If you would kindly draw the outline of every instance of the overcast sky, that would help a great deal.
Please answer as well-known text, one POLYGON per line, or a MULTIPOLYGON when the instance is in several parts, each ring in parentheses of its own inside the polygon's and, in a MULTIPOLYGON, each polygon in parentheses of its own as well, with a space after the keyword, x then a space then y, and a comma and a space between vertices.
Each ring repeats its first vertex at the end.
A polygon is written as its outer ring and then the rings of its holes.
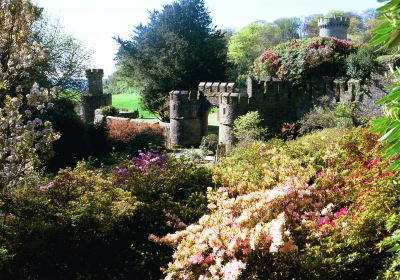
MULTIPOLYGON (((118 36, 128 39, 132 34, 132 28, 142 22, 146 23, 149 10, 161 9, 162 5, 172 2, 172 0, 46 0, 36 0, 37 5, 44 8, 46 13, 52 17, 60 19, 66 31, 79 39, 88 47, 93 49, 94 53, 92 61, 92 67, 104 69, 106 76, 112 73, 115 69, 114 61, 117 45, 112 38, 118 36)), ((273 21, 278 18, 295 16, 300 17, 318 13, 325 13, 330 10, 342 10, 360 12, 370 8, 376 8, 381 5, 375 0, 236 0, 205 0, 206 5, 211 13, 215 24, 221 28, 232 28, 239 29, 254 21, 259 20, 273 21)))

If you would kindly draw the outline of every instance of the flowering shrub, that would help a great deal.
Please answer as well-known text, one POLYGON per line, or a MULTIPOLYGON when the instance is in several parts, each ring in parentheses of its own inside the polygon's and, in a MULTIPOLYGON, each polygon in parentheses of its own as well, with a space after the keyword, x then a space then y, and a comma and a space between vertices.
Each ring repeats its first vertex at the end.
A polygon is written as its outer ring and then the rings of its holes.
POLYGON ((159 267, 167 265, 173 250, 166 246, 160 246, 148 240, 150 234, 163 235, 184 228, 186 224, 194 222, 206 212, 206 187, 212 184, 211 175, 208 169, 175 159, 154 151, 148 151, 131 160, 122 163, 111 171, 89 170, 84 164, 80 164, 74 169, 62 170, 54 179, 36 186, 25 187, 15 191, 0 194, 0 211, 1 215, 0 228, 0 279, 7 279, 153 279, 159 279, 162 275, 159 267))
MULTIPOLYGON (((269 76, 276 77, 282 80, 288 81, 296 85, 302 85, 312 77, 331 76, 336 77, 346 74, 346 59, 350 54, 356 53, 361 44, 345 40, 341 40, 334 38, 316 38, 301 40, 295 40, 281 44, 271 50, 267 50, 255 61, 252 72, 254 76, 259 77, 269 76)), ((352 70, 347 73, 354 73, 354 78, 359 78, 359 67, 353 63, 348 62, 348 65, 352 66, 352 70)), ((370 73, 376 70, 376 64, 370 63, 368 69, 361 69, 363 71, 363 77, 365 77, 365 71, 370 73)), ((372 51, 367 54, 372 55, 372 51)))
POLYGON ((45 154, 50 151, 52 142, 58 138, 57 134, 53 131, 49 122, 44 121, 39 117, 53 105, 50 101, 53 92, 40 90, 37 84, 32 85, 28 72, 33 65, 45 62, 45 55, 40 46, 35 42, 31 42, 29 36, 33 23, 40 15, 40 10, 28 1, 0 1, 1 10, 0 15, 0 134, 0 191, 15 189, 24 185, 32 183, 38 180, 39 154, 45 154))
POLYGON ((168 244, 176 248, 173 258, 166 271, 167 279, 319 279, 345 279, 351 276, 357 279, 373 279, 380 270, 385 271, 385 262, 392 271, 397 264, 377 248, 399 221, 390 213, 399 213, 400 201, 393 193, 398 188, 397 173, 384 171, 386 164, 379 157, 377 149, 377 137, 362 130, 332 129, 319 132, 294 141, 259 143, 237 151, 216 169, 214 179, 221 188, 209 189, 208 198, 210 213, 185 229, 166 236, 156 241, 168 244))
POLYGON ((164 154, 159 154, 158 150, 150 149, 149 151, 145 152, 139 152, 139 156, 132 159, 133 166, 135 167, 142 172, 148 172, 152 169, 156 168, 162 171, 166 170, 166 168, 165 164, 168 160, 169 159, 168 155, 164 154))

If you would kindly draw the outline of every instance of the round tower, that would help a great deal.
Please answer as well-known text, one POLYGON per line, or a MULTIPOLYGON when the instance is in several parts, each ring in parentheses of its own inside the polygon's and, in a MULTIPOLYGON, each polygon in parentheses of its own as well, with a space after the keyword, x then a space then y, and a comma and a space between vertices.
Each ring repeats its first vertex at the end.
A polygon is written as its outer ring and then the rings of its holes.
POLYGON ((219 144, 226 144, 226 151, 229 152, 231 151, 232 147, 235 143, 235 138, 233 135, 233 128, 234 122, 237 117, 246 113, 248 109, 248 101, 249 101, 247 93, 239 93, 227 92, 225 93, 221 93, 220 97, 219 108, 219 120, 220 124, 219 129, 219 144))
POLYGON ((194 91, 170 91, 170 142, 172 147, 196 147, 200 144, 202 136, 202 129, 199 114, 201 103, 200 97, 198 93, 194 91))
POLYGON ((334 17, 332 18, 323 18, 319 19, 318 24, 320 31, 319 36, 322 37, 333 37, 344 40, 347 40, 347 37, 348 29, 350 25, 350 18, 346 17, 334 17))

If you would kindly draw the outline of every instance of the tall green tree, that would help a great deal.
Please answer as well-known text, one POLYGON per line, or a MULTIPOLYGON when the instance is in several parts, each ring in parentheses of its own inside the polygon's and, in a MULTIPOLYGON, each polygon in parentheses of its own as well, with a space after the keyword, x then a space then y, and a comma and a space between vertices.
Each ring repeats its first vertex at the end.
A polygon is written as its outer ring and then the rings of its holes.
POLYGON ((66 89, 71 89, 80 90, 84 74, 84 70, 88 69, 92 51, 85 48, 83 44, 79 40, 72 36, 67 34, 64 29, 59 20, 50 18, 49 16, 44 15, 33 23, 32 30, 30 36, 32 40, 38 43, 46 54, 46 58, 43 63, 35 65, 31 75, 42 87, 50 88, 55 87, 61 90, 66 89))
POLYGON ((224 80, 226 71, 226 55, 227 51, 224 34, 213 26, 211 16, 206 8, 203 0, 179 0, 162 7, 162 11, 152 11, 149 15, 149 23, 145 25, 141 24, 135 27, 133 36, 130 40, 116 39, 120 46, 117 56, 117 61, 126 79, 140 88, 141 95, 144 108, 152 112, 162 120, 167 120, 169 108, 165 104, 170 90, 179 89, 195 89, 199 82, 210 80, 224 80))
POLYGON ((269 23, 260 23, 256 22, 245 27, 233 35, 230 40, 228 46, 228 58, 235 69, 233 76, 241 80, 245 79, 251 66, 256 58, 266 49, 273 47, 281 42, 280 29, 276 25, 269 23))
POLYGON ((278 27, 280 31, 281 40, 284 41, 295 39, 298 39, 301 25, 301 19, 296 17, 291 17, 293 18, 281 18, 274 21, 274 22, 278 27))

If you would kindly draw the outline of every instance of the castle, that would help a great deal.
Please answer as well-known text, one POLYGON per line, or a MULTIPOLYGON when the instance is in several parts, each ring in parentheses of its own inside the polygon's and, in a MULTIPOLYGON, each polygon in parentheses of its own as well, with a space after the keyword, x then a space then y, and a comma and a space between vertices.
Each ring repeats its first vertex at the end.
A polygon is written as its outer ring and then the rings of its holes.
MULTIPOLYGON (((170 92, 170 133, 169 142, 172 147, 194 147, 199 145, 203 136, 208 134, 208 115, 212 107, 218 107, 219 133, 219 143, 226 145, 226 151, 230 150, 235 141, 232 132, 235 119, 249 111, 258 111, 270 130, 279 130, 283 123, 290 123, 295 122, 305 115, 314 105, 313 101, 320 96, 329 96, 339 102, 346 103, 362 99, 360 88, 360 81, 354 80, 347 81, 339 78, 329 77, 310 81, 304 88, 299 89, 286 82, 269 77, 257 80, 249 77, 247 81, 247 92, 239 92, 236 88, 234 83, 216 82, 204 82, 200 83, 197 90, 188 91, 176 90, 170 92)), ((99 69, 86 70, 89 87, 88 93, 81 96, 81 115, 84 122, 92 123, 94 119, 95 109, 112 104, 111 94, 104 94, 102 84, 103 70, 99 69)), ((345 17, 336 17, 334 18, 323 18, 319 20, 320 36, 347 39, 347 31, 349 27, 350 19, 345 17)))
MULTIPOLYGON (((323 77, 322 79, 310 81, 303 89, 299 89, 286 82, 269 77, 258 80, 249 77, 247 81, 247 89, 245 93, 237 91, 233 83, 206 82, 200 83, 197 91, 170 91, 170 142, 172 146, 190 147, 199 145, 203 136, 207 136, 208 114, 212 106, 218 107, 219 133, 219 143, 225 145, 227 151, 231 150, 235 140, 232 133, 234 121, 239 116, 251 111, 258 111, 268 128, 273 131, 279 130, 284 122, 290 123, 295 122, 312 109, 314 100, 321 96, 329 96, 338 101, 348 103, 353 101, 357 98, 361 98, 359 94, 360 82, 353 80, 349 81, 331 77, 323 77)), ((336 37, 340 39, 347 39, 347 31, 349 27, 350 19, 345 17, 337 17, 333 18, 323 18, 319 20, 320 36, 325 37, 336 37)))

